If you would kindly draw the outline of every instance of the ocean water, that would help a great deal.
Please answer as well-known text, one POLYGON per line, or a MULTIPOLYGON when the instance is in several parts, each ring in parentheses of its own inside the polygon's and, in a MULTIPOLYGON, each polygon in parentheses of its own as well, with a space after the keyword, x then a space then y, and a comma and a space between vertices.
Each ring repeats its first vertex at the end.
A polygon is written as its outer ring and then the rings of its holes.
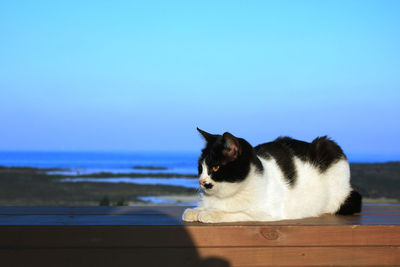
MULTIPOLYGON (((197 162, 200 152, 102 152, 97 152, 41 151, 0 151, 0 166, 13 167, 59 168, 64 169, 72 174, 77 171, 83 174, 101 172, 123 173, 132 172, 132 171, 146 173, 150 172, 165 173, 174 173, 193 174, 197 173, 197 162), (164 170, 133 169, 133 166, 149 166, 164 167, 164 170)), ((393 161, 400 161, 400 155, 394 154, 354 154, 348 153, 347 156, 350 162, 365 163, 375 163, 393 161)))
MULTIPOLYGON (((82 174, 101 172, 126 173, 131 171, 144 173, 152 172, 163 173, 174 173, 193 174, 197 173, 197 162, 200 152, 103 152, 56 152, 14 151, 0 151, 0 166, 13 167, 23 167, 50 168, 60 168, 65 169, 73 174, 78 171, 82 174), (167 168, 164 170, 132 169, 133 166, 154 166, 167 168)), ((358 154, 350 154, 347 155, 350 162, 368 163, 394 161, 400 160, 400 155, 358 154)))
MULTIPOLYGON (((103 172, 118 173, 129 173, 133 172, 138 173, 168 173, 191 174, 197 174, 197 162, 200 152, 101 152, 51 152, 19 151, 0 151, 0 166, 13 167, 57 168, 62 169, 49 173, 69 175, 87 174, 103 172), (152 166, 166 168, 153 170, 147 169, 140 169, 132 168, 135 166, 152 166)), ((368 163, 394 161, 400 160, 400 155, 385 155, 347 154, 349 162, 368 163)))
POLYGON ((152 173, 150 172, 164 173, 197 174, 197 160, 200 153, 182 152, 38 152, 28 151, 24 152, 20 151, 0 151, 0 166, 11 167, 59 168, 63 169, 62 171, 52 172, 70 175, 96 173, 100 172, 123 173, 129 173, 133 172, 140 173, 152 173), (166 168, 162 170, 134 169, 133 166, 153 166, 166 168))
POLYGON ((61 182, 94 182, 117 183, 131 183, 135 184, 158 185, 164 185, 177 186, 181 186, 189 188, 199 188, 199 184, 198 179, 194 178, 173 178, 145 177, 141 178, 121 177, 113 177, 111 178, 69 178, 61 179, 61 182))

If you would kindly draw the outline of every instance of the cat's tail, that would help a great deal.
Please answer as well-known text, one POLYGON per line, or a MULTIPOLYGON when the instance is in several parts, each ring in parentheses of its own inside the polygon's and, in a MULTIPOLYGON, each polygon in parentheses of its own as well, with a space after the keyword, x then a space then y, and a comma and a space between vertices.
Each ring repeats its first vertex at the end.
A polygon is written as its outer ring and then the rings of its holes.
POLYGON ((361 194, 354 190, 352 190, 349 195, 336 213, 336 214, 343 215, 348 215, 361 212, 362 202, 362 198, 361 194))

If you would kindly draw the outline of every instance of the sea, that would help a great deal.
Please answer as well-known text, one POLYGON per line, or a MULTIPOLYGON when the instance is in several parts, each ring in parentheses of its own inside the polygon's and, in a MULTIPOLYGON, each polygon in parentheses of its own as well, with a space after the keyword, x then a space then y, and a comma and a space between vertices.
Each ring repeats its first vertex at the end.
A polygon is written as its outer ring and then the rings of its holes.
MULTIPOLYGON (((63 169, 62 173, 74 175, 79 174, 88 174, 102 172, 121 173, 142 172, 147 173, 151 171, 159 173, 162 172, 168 173, 193 174, 197 174, 197 162, 200 152, 87 152, 81 151, 77 152, 67 151, 0 151, 0 166, 11 167, 57 168, 58 169, 63 169), (153 170, 146 168, 146 167, 160 167, 153 170), (145 168, 136 168, 138 167, 145 167, 145 168)), ((351 163, 376 163, 400 160, 400 155, 363 155, 351 154, 347 156, 351 163)))
POLYGON ((62 169, 62 174, 87 174, 103 172, 118 173, 144 172, 148 173, 153 171, 159 173, 163 172, 168 173, 189 174, 193 174, 197 173, 197 159, 200 153, 190 152, 77 152, 65 151, 61 152, 53 151, 0 151, 0 166, 11 167, 21 167, 48 168, 62 169), (153 169, 150 167, 157 167, 153 169))

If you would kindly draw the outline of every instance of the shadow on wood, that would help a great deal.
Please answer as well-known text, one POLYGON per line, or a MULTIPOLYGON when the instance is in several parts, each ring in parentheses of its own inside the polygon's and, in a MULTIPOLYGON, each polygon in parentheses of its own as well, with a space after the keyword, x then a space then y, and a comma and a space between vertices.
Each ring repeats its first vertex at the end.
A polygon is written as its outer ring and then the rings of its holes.
POLYGON ((113 207, 0 207, 0 256, 1 266, 7 267, 38 266, 44 267, 63 266, 98 266, 207 266, 230 267, 228 261, 215 257, 200 258, 195 245, 184 227, 180 226, 181 222, 177 217, 163 212, 161 208, 139 207, 132 209, 113 207), (157 230, 150 226, 157 225, 157 230))
POLYGON ((1 266, 156 266, 400 266, 400 205, 364 205, 362 213, 351 216, 339 216, 325 215, 320 217, 289 221, 228 223, 216 224, 182 223, 181 214, 186 207, 173 206, 139 207, 0 207, 0 254, 1 266))

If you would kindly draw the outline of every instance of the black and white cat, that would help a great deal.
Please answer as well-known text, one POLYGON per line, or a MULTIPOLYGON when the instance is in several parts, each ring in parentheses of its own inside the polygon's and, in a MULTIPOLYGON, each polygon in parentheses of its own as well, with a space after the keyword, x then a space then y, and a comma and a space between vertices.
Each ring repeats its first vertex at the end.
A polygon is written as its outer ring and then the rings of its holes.
POLYGON ((241 221, 269 221, 289 219, 297 219, 318 216, 325 213, 338 214, 351 214, 361 211, 361 195, 352 189, 350 183, 350 171, 349 164, 341 148, 333 141, 326 137, 319 137, 309 143, 286 137, 281 137, 271 142, 259 145, 253 148, 245 139, 238 138, 227 132, 222 135, 214 135, 198 129, 206 141, 206 146, 203 150, 198 162, 199 181, 202 190, 201 199, 197 208, 184 210, 183 221, 198 221, 206 223, 211 223, 241 221))

